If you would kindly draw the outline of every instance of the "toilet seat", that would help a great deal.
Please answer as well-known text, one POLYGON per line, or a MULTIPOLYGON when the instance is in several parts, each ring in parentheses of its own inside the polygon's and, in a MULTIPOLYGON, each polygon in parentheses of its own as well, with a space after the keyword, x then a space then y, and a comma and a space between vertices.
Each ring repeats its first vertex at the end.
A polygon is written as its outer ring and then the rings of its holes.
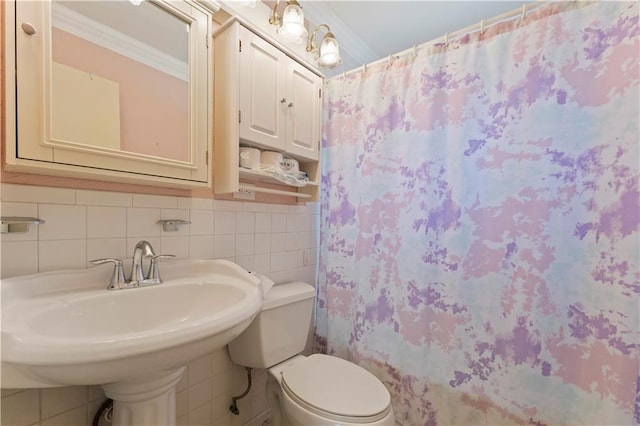
POLYGON ((308 357, 300 359, 282 371, 282 388, 292 400, 306 409, 320 416, 332 420, 355 423, 366 423, 378 421, 388 415, 391 409, 389 392, 381 382, 373 375, 363 368, 339 358, 320 354, 315 354, 308 357))

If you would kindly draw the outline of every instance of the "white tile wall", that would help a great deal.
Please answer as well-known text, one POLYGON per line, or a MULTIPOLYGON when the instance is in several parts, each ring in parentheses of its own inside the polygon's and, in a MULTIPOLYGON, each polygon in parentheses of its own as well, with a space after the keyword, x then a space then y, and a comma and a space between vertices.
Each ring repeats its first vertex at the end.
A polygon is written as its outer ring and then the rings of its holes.
MULTIPOLYGON (((298 280, 315 284, 318 250, 319 208, 316 202, 298 206, 272 205, 218 200, 2 184, 0 210, 3 215, 20 216, 36 216, 46 221, 43 225, 33 226, 26 234, 1 234, 0 239, 0 278, 60 269, 90 267, 89 260, 102 257, 131 257, 136 241, 147 239, 158 253, 171 253, 180 258, 228 258, 246 268, 264 273, 277 283, 298 280), (192 221, 177 232, 163 232, 158 219, 182 219, 192 221)), ((242 425, 261 426, 269 414, 264 391, 267 373, 254 370, 252 392, 238 403, 242 414, 235 416, 228 411, 232 396, 242 392, 246 384, 246 371, 241 367, 233 365, 225 348, 191 363, 177 389, 177 425, 242 425)), ((90 425, 96 410, 105 398, 99 386, 44 389, 10 390, 3 389, 0 422, 2 426, 90 425)))
POLYGON ((88 401, 88 391, 87 387, 73 386, 71 387, 42 389, 40 397, 41 399, 41 416, 44 418, 49 418, 86 404, 88 401))
POLYGON ((87 239, 108 238, 122 238, 126 237, 127 223, 127 208, 119 207, 87 206, 87 239))

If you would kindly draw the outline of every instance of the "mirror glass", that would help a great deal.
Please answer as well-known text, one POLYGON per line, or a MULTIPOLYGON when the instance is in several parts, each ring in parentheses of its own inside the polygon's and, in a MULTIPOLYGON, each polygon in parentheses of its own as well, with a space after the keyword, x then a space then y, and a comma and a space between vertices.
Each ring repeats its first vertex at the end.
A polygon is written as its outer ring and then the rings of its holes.
POLYGON ((134 0, 104 1, 55 1, 52 5, 50 124, 51 142, 102 152, 117 151, 183 162, 191 159, 190 132, 190 110, 189 23, 165 4, 134 0))

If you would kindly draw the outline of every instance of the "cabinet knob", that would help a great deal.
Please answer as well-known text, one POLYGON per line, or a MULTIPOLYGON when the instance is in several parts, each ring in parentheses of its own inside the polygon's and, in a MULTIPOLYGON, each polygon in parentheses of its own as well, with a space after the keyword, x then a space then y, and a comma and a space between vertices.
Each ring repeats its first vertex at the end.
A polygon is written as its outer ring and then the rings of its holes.
POLYGON ((291 101, 287 106, 290 108, 292 108, 294 105, 291 101))
POLYGON ((22 30, 28 35, 33 35, 37 32, 35 28, 32 24, 27 22, 23 22, 21 25, 22 30))
POLYGON ((286 104, 286 98, 282 98, 280 101, 280 103, 284 104, 285 102, 286 104))

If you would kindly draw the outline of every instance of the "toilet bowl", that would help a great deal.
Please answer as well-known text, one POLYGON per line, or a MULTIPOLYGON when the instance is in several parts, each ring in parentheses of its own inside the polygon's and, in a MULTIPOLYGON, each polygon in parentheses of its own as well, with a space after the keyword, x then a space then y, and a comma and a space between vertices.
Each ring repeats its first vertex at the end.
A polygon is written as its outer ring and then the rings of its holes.
POLYGON ((302 355, 310 328, 315 289, 307 284, 298 282, 275 286, 267 292, 261 311, 253 322, 239 337, 229 344, 231 359, 236 363, 247 367, 268 369, 267 394, 272 409, 274 426, 377 426, 396 425, 388 390, 375 376, 360 366, 337 357, 322 354, 302 355))
POLYGON ((394 425, 393 412, 391 408, 389 392, 379 380, 366 370, 352 363, 336 357, 318 354, 305 357, 300 355, 277 365, 269 369, 269 381, 277 395, 282 412, 286 417, 282 424, 299 425, 342 425, 346 426, 357 425, 394 425))

